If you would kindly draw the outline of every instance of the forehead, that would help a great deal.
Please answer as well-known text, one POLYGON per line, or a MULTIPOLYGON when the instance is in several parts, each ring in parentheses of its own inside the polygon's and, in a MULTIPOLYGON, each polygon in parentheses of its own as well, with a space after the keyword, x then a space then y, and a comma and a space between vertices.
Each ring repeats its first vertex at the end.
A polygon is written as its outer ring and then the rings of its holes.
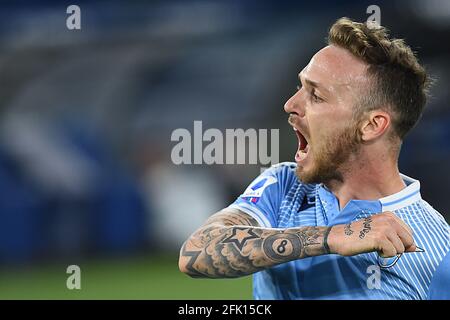
POLYGON ((356 82, 360 83, 367 79, 366 74, 367 64, 363 61, 354 56, 347 50, 337 46, 329 45, 318 51, 312 58, 306 67, 302 70, 301 75, 306 78, 312 81, 317 82, 329 90, 333 91, 343 86, 345 87, 350 86, 356 82))

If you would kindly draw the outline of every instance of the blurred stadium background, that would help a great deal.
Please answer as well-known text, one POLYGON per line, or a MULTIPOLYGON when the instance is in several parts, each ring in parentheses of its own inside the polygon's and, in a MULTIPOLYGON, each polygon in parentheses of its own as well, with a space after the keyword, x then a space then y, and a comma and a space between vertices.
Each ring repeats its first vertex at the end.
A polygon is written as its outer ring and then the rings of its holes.
POLYGON ((193 129, 193 120, 203 120, 203 128, 280 128, 280 161, 292 161, 296 141, 289 128, 282 107, 295 89, 297 73, 323 45, 328 26, 342 15, 365 22, 367 5, 376 4, 381 7, 381 23, 392 30, 393 36, 402 37, 417 51, 437 82, 432 91, 432 98, 421 122, 405 142, 400 162, 401 172, 421 180, 423 196, 450 221, 450 111, 448 107, 450 76, 450 0, 419 1, 124 1, 0 1, 0 299, 251 299, 251 278, 227 280, 194 280, 180 273, 177 267, 178 251, 183 241, 211 214, 228 205, 259 172, 259 165, 173 165, 169 156, 175 143, 170 141, 172 131, 179 128, 193 129), (66 28, 66 7, 71 4, 80 5, 82 30, 72 32, 66 28), (82 290, 66 289, 66 267, 71 264, 80 265, 82 290))

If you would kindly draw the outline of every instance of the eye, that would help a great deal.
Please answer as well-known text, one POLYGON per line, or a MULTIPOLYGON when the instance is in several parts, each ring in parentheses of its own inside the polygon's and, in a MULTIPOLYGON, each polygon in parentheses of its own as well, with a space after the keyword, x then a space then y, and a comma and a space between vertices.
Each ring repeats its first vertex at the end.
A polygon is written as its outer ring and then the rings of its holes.
POLYGON ((325 101, 322 98, 318 97, 315 93, 315 91, 312 91, 311 93, 311 97, 314 102, 319 103, 325 101))

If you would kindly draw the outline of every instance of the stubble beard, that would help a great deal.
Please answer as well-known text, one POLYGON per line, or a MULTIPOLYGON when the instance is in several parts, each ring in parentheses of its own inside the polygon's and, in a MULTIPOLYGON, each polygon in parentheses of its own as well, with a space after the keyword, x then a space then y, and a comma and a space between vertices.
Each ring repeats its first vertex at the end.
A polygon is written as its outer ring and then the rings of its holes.
POLYGON ((354 124, 345 128, 338 134, 333 134, 326 142, 316 146, 314 150, 314 161, 311 170, 305 171, 302 166, 297 166, 296 173, 297 177, 304 183, 308 184, 317 183, 322 183, 326 184, 334 180, 337 181, 342 182, 345 171, 351 169, 349 162, 350 157, 357 154, 361 146, 361 142, 357 130, 357 126, 354 124))

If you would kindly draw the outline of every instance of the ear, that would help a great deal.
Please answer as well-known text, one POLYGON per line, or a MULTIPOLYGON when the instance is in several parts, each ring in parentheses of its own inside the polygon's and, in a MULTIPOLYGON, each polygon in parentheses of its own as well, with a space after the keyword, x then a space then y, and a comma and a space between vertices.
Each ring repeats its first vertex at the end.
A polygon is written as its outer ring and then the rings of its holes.
POLYGON ((376 139, 381 136, 387 131, 391 124, 391 116, 387 112, 379 110, 374 110, 376 111, 369 112, 365 119, 362 122, 360 126, 361 133, 361 137, 362 141, 366 141, 367 142, 376 139))

